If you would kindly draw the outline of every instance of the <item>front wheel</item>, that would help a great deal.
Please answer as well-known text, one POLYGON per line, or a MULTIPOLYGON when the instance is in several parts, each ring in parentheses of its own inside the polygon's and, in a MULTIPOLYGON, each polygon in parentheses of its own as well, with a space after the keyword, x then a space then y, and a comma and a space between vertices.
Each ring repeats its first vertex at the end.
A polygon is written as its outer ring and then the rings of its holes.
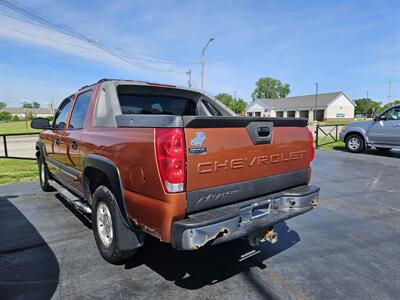
POLYGON ((47 167, 47 166, 43 157, 43 155, 40 155, 38 160, 39 176, 40 185, 43 191, 48 192, 54 191, 54 189, 49 183, 49 173, 47 167))
POLYGON ((346 149, 351 152, 355 153, 359 153, 364 151, 365 147, 364 139, 358 134, 350 134, 346 139, 346 149))
POLYGON ((107 261, 111 263, 117 263, 126 259, 136 253, 136 249, 126 251, 122 251, 118 247, 117 239, 122 238, 117 235, 116 226, 116 219, 118 216, 115 198, 112 192, 106 186, 99 186, 93 194, 93 201, 94 205, 92 211, 92 221, 95 240, 101 256, 107 261))

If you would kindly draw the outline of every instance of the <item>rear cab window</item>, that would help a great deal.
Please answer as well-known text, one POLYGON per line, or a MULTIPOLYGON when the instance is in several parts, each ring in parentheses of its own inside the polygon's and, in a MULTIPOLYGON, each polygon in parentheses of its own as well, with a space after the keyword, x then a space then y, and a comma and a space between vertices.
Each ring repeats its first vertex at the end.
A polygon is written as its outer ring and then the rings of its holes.
POLYGON ((117 94, 122 114, 152 114, 167 115, 190 116, 208 115, 209 116, 224 116, 224 110, 216 103, 206 100, 203 95, 196 91, 174 88, 166 88, 150 86, 126 85, 119 85, 117 88, 117 94))
POLYGON ((121 112, 124 114, 153 114, 176 115, 196 115, 195 103, 193 100, 175 96, 149 95, 127 94, 122 95, 118 95, 119 100, 121 108, 121 112))

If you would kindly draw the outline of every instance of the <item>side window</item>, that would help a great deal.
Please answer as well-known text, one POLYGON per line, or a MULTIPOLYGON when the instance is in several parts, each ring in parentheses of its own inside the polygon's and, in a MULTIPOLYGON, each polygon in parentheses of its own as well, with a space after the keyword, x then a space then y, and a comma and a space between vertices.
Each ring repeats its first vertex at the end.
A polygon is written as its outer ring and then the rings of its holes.
POLYGON ((85 93, 79 94, 72 111, 71 118, 69 125, 70 130, 71 129, 81 129, 83 128, 87 110, 91 99, 92 91, 92 90, 86 92, 85 93))
POLYGON ((383 120, 400 120, 400 108, 394 108, 388 111, 384 114, 382 115, 380 119, 383 120))
POLYGON ((202 102, 212 116, 222 116, 222 113, 210 103, 208 101, 202 100, 202 102))
POLYGON ((72 96, 63 101, 58 110, 54 119, 53 126, 54 129, 62 130, 63 129, 66 127, 66 121, 69 109, 70 109, 72 102, 74 97, 72 96))

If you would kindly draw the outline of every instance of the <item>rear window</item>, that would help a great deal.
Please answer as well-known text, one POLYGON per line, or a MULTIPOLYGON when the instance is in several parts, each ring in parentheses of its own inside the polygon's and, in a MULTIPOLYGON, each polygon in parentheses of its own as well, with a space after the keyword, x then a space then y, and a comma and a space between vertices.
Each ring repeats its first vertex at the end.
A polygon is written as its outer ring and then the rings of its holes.
POLYGON ((144 95, 142 94, 119 94, 118 97, 122 114, 153 114, 176 115, 196 115, 196 104, 194 100, 182 97, 166 95, 154 94, 155 95, 149 94, 144 95))

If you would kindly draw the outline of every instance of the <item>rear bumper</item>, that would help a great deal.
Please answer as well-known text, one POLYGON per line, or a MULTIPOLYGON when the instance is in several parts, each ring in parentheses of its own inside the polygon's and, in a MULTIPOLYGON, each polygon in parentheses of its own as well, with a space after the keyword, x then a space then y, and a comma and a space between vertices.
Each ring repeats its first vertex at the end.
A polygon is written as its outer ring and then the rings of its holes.
POLYGON ((278 223, 309 211, 317 206, 319 194, 319 187, 303 185, 280 192, 260 197, 242 202, 205 211, 189 215, 186 219, 174 222, 172 225, 172 245, 175 249, 182 250, 195 250, 207 244, 216 244, 247 236, 252 233, 263 230, 278 223))

